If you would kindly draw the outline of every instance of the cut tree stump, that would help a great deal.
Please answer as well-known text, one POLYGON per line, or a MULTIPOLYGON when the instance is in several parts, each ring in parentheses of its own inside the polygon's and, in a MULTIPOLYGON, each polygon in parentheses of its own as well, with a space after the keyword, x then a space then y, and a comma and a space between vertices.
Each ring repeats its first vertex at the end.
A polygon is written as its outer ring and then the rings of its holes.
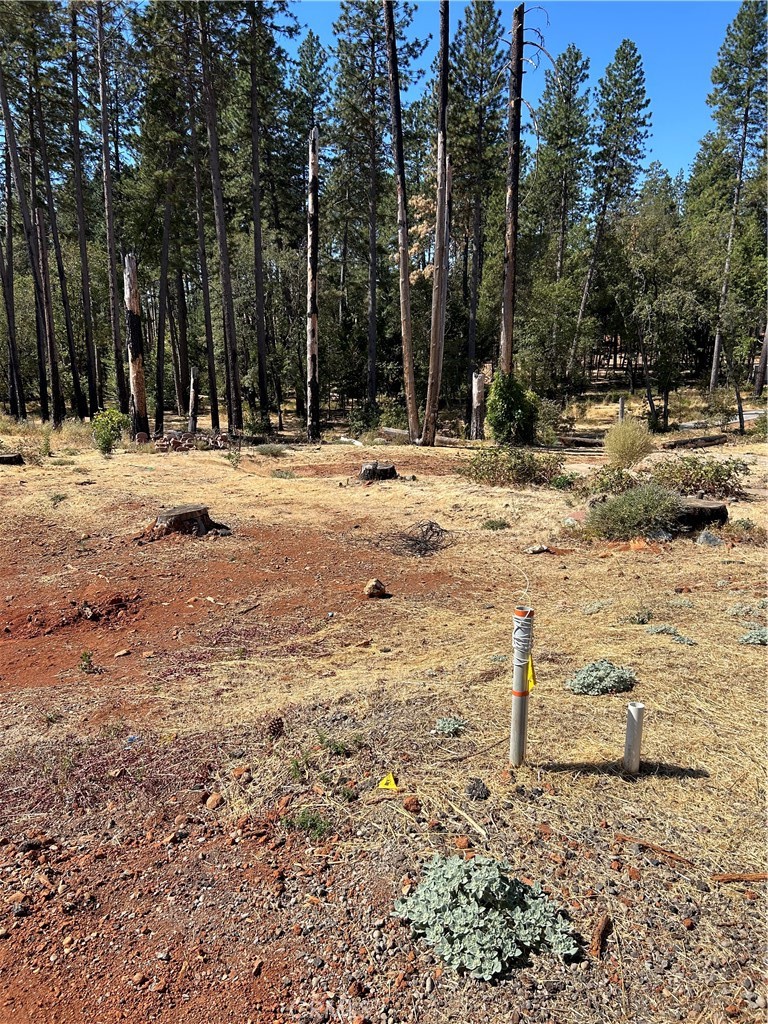
POLYGON ((164 533, 171 532, 190 533, 201 537, 212 531, 229 531, 227 527, 212 520, 209 514, 208 507, 198 504, 188 504, 169 509, 159 514, 154 527, 155 531, 164 533))
POLYGON ((23 456, 19 453, 0 453, 0 465, 23 465, 24 461, 23 456))
POLYGON ((678 521, 679 526, 690 529, 704 527, 713 523, 724 524, 728 521, 728 510, 725 503, 689 497, 682 499, 682 506, 678 521))
POLYGON ((398 475, 396 471, 395 466, 391 463, 377 462, 364 463, 358 478, 366 481, 396 479, 398 475))

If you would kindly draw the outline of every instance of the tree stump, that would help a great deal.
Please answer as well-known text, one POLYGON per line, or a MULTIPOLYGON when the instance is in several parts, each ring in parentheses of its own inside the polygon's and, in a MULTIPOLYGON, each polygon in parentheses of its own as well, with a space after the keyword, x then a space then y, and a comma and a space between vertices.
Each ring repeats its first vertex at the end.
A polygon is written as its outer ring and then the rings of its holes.
POLYGON ((374 461, 363 465, 359 475, 359 479, 366 481, 396 479, 398 475, 393 464, 389 463, 382 463, 374 461))
POLYGON ((692 529, 700 528, 713 523, 724 524, 728 521, 728 510, 725 503, 689 497, 682 499, 682 506, 678 521, 678 525, 683 528, 692 529))
POLYGON ((157 517, 154 527, 155 531, 164 533, 173 532, 187 533, 202 536, 212 531, 225 531, 229 532, 227 527, 212 520, 207 507, 199 504, 189 504, 172 508, 160 513, 157 517))
POLYGON ((0 452, 0 465, 23 465, 24 461, 23 456, 19 453, 4 453, 0 452))

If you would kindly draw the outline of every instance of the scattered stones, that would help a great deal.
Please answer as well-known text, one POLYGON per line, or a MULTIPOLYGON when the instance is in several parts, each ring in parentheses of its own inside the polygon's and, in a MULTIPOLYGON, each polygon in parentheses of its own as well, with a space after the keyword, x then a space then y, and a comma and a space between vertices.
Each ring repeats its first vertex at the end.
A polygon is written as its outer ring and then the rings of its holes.
POLYGON ((372 578, 365 586, 364 593, 367 598, 376 599, 387 597, 387 590, 385 584, 377 578, 372 578))

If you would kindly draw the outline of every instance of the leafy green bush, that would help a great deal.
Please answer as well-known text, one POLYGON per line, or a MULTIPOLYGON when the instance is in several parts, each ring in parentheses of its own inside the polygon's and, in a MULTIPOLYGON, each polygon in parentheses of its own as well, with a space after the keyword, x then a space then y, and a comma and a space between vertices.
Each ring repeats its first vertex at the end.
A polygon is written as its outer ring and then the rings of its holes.
POLYGON ((357 437, 378 427, 380 419, 379 410, 376 405, 367 403, 361 403, 351 411, 348 417, 348 423, 347 427, 348 431, 353 437, 357 437))
POLYGON ((631 690, 636 682, 636 675, 632 670, 624 667, 617 666, 604 658, 580 668, 565 684, 573 693, 583 695, 601 695, 624 692, 631 690))
POLYGON ((748 435, 751 439, 764 440, 768 440, 768 413, 764 412, 758 418, 754 420, 748 435))
POLYGON ((554 400, 545 398, 537 398, 538 414, 536 424, 536 439, 540 444, 553 446, 559 444, 559 435, 570 431, 574 424, 574 418, 565 413, 560 403, 554 400))
POLYGON ((674 528, 681 510, 680 497, 655 483, 647 483, 636 487, 626 492, 594 505, 589 511, 585 525, 587 536, 610 540, 629 540, 636 537, 674 528))
POLYGON ((709 423, 719 427, 722 431, 726 432, 729 422, 735 418, 736 414, 735 398, 733 390, 728 387, 720 387, 706 395, 706 416, 709 423))
POLYGON ((435 728, 435 732, 441 735, 452 737, 458 736, 466 730, 468 723, 466 719, 455 717, 444 717, 437 720, 435 728))
POLYGON ((405 406, 392 399, 385 398, 380 401, 379 406, 379 413, 378 426, 408 430, 408 422, 407 411, 405 406))
POLYGON ((564 457, 558 453, 548 453, 536 454, 530 451, 514 449, 504 446, 479 450, 465 463, 460 467, 460 473, 468 477, 474 482, 488 484, 492 486, 510 486, 530 484, 547 485, 563 473, 564 457))
POLYGON ((591 471, 578 482, 577 489, 585 495, 591 495, 605 493, 612 495, 622 494, 638 485, 638 479, 625 469, 608 466, 604 466, 591 471))
POLYGON ((467 861, 457 856, 446 858, 437 854, 426 867, 421 882, 409 896, 396 902, 394 911, 402 918, 410 921, 414 934, 421 936, 443 961, 458 971, 465 971, 478 979, 491 980, 525 961, 530 952, 550 951, 561 957, 578 954, 578 946, 566 920, 538 886, 531 886, 511 877, 506 863, 479 856, 467 861))
POLYGON ((647 426, 641 421, 628 417, 624 421, 614 424, 605 435, 605 451, 609 458, 609 463, 612 467, 626 470, 640 462, 648 455, 655 450, 655 445, 647 426))
POLYGON ((255 446, 254 450, 256 454, 266 457, 277 458, 283 457, 286 453, 287 449, 285 445, 273 443, 263 443, 255 446))
POLYGON ((308 808, 302 808, 295 816, 284 818, 284 823, 289 829, 302 831, 315 839, 320 839, 330 832, 332 827, 331 823, 319 813, 308 808))
POLYGON ((653 480, 664 486, 684 494, 689 494, 702 491, 708 496, 716 498, 742 498, 746 493, 742 484, 743 478, 750 473, 748 464, 742 459, 734 458, 718 459, 712 456, 685 455, 666 459, 652 467, 651 476, 653 480))
POLYGON ((130 430, 130 421, 127 415, 121 413, 115 409, 108 409, 97 413, 93 420, 93 435, 96 446, 104 456, 110 455, 116 444, 120 441, 123 431, 130 430))
POLYGON ((764 626, 760 626, 753 629, 739 639, 739 644, 746 645, 753 645, 768 646, 768 628, 764 626))
POLYGON ((529 444, 534 441, 538 414, 538 398, 533 392, 525 390, 512 374, 497 372, 494 377, 488 395, 486 417, 494 438, 500 444, 529 444))

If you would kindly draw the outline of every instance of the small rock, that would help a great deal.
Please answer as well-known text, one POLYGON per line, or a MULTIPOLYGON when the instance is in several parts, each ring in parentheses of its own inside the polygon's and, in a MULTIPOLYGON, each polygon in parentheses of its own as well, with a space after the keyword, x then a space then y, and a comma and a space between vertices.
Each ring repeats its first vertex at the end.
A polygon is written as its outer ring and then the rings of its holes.
POLYGON ((131 653, 129 649, 123 649, 115 653, 114 658, 119 658, 128 656, 131 653))
POLYGON ((490 795, 490 790, 480 778, 471 778, 466 789, 466 794, 468 798, 475 801, 486 800, 490 795))
POLYGON ((468 850, 470 847, 470 839, 466 836, 457 836, 454 841, 455 847, 460 850, 468 850))
POLYGON ((137 972, 132 978, 133 983, 138 986, 145 984, 148 979, 145 974, 141 972, 137 972))
POLYGON ((696 542, 698 545, 715 546, 722 546, 724 542, 721 538, 707 530, 703 530, 699 535, 696 542))
POLYGON ((403 804, 404 809, 416 815, 420 813, 422 808, 420 802, 417 797, 412 795, 405 798, 403 804))
POLYGON ((367 598, 382 598, 386 596, 387 592, 385 584, 377 578, 369 580, 364 589, 364 593, 367 598))
POLYGON ((569 528, 575 528, 580 525, 576 519, 570 516, 563 519, 563 526, 569 528))
POLYGON ((525 554, 535 554, 546 553, 550 552, 549 546, 542 544, 532 545, 532 546, 525 549, 525 554))
POLYGON ((221 793, 216 792, 210 795, 206 801, 206 807, 210 810, 217 810, 224 802, 224 798, 221 793))

